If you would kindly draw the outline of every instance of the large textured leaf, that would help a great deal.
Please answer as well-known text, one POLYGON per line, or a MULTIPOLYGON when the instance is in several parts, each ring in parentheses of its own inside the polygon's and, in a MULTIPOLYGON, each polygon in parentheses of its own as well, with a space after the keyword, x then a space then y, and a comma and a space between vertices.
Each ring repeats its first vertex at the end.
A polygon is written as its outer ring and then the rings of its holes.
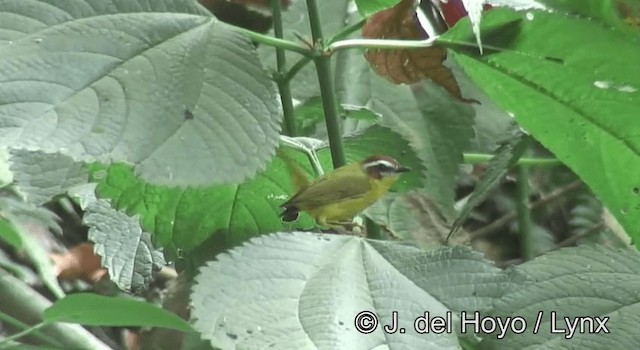
POLYGON ((637 326, 640 321, 640 256, 636 250, 606 248, 598 246, 565 249, 540 257, 517 268, 522 273, 527 276, 527 281, 517 285, 512 284, 502 299, 497 302, 495 315, 503 317, 518 316, 525 318, 528 326, 525 332, 521 334, 507 333, 504 339, 496 340, 496 335, 485 337, 481 349, 634 349, 640 344, 640 335, 637 331, 637 326), (583 316, 583 332, 578 331, 571 335, 562 331, 568 329, 564 317, 573 322, 583 316), (610 334, 599 328, 595 317, 608 318, 606 325, 610 334), (555 328, 559 333, 552 333, 552 312, 555 312, 555 328), (540 317, 538 332, 534 334, 537 317, 540 317))
MULTIPOLYGON (((640 60, 640 37, 609 29, 596 22, 551 13, 531 12, 520 14, 507 10, 495 9, 486 13, 483 28, 485 42, 509 50, 491 52, 479 57, 473 50, 456 49, 454 56, 474 81, 503 108, 511 112, 522 126, 582 178, 611 211, 640 248, 640 186, 637 175, 640 171, 640 139, 636 131, 638 124, 637 112, 640 105, 640 70, 637 64, 640 60)), ((468 21, 462 21, 443 40, 451 39, 469 41, 470 30, 468 21)))
POLYGON ((201 268, 191 298, 196 329, 216 347, 223 349, 251 348, 296 349, 369 349, 380 347, 391 349, 460 349, 452 317, 452 333, 436 334, 432 333, 419 334, 413 330, 413 320, 428 311, 431 316, 444 315, 450 310, 488 310, 501 292, 501 287, 512 278, 475 253, 461 248, 445 248, 428 254, 416 248, 390 242, 369 241, 351 236, 325 235, 306 233, 282 233, 255 239, 201 268), (356 316, 364 310, 377 315, 380 323, 370 334, 361 334, 355 327, 356 316), (387 335, 381 328, 391 321, 392 311, 398 311, 398 325, 406 330, 387 335))
POLYGON ((102 257, 102 266, 108 269, 110 278, 123 290, 141 291, 145 289, 153 279, 153 273, 159 271, 165 263, 162 253, 154 248, 150 233, 141 230, 139 216, 129 217, 125 213, 113 210, 108 200, 96 200, 88 205, 83 220, 89 227, 89 239, 95 243, 95 253, 102 257))
POLYGON ((28 202, 38 205, 44 204, 55 196, 66 192, 68 188, 88 181, 88 174, 83 163, 74 161, 71 157, 59 153, 51 154, 38 151, 31 151, 15 149, 11 151, 11 170, 14 174, 14 184, 18 190, 28 202))
POLYGON ((135 165, 136 172, 150 182, 176 185, 222 183, 239 181, 261 170, 275 151, 281 114, 274 86, 263 69, 250 41, 209 15, 193 1, 165 0, 152 1, 134 0, 17 1, 0 0, 0 96, 1 145, 67 155, 76 160, 121 161, 135 165))
MULTIPOLYGON (((174 249, 192 250, 211 236, 216 238, 217 250, 238 244, 253 236, 293 228, 309 229, 315 225, 306 214, 293 225, 283 225, 279 218, 280 205, 294 192, 287 167, 277 156, 268 166, 267 170, 248 181, 238 185, 222 185, 181 189, 150 185, 135 177, 130 167, 119 165, 109 167, 95 166, 91 178, 99 184, 97 188, 98 197, 111 199, 115 208, 124 210, 131 215, 140 215, 143 229, 154 234, 155 242, 160 246, 170 248, 167 253, 171 256, 174 249)), ((421 166, 417 157, 409 149, 402 137, 381 126, 373 126, 357 136, 345 139, 346 159, 351 162, 359 161, 373 154, 389 154, 407 166, 415 168, 415 172, 408 173, 395 185, 394 190, 403 191, 420 185, 421 166)), ((331 169, 330 151, 326 147, 317 153, 325 171, 331 169)), ((311 166, 303 154, 296 154, 295 159, 311 178, 311 166)))

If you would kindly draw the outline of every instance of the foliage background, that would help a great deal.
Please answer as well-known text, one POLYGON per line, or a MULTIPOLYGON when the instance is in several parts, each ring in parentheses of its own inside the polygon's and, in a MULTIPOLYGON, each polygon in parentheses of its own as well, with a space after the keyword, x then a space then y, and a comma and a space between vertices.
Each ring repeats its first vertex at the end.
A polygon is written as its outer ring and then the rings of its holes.
POLYGON ((636 127, 640 94, 639 5, 633 1, 518 1, 451 1, 438 12, 429 0, 419 4, 435 30, 418 30, 412 1, 314 1, 228 2, 89 0, 19 2, 0 0, 0 144, 4 147, 0 207, 0 315, 2 347, 51 346, 66 348, 242 348, 247 347, 364 349, 380 343, 392 348, 508 349, 529 347, 631 348, 640 344, 634 328, 639 319, 637 253, 640 201, 640 145, 636 127), (275 152, 282 146, 309 176, 376 154, 388 154, 413 169, 381 200, 363 214, 370 238, 298 232, 321 229, 306 215, 289 225, 278 219, 279 206, 294 191, 287 168, 275 152), (508 332, 502 340, 494 334, 383 334, 380 328, 367 336, 354 331, 353 315, 362 310, 373 310, 385 325, 393 310, 415 317, 427 310, 436 315, 477 311, 488 316, 521 316, 534 325, 541 310, 543 330, 549 328, 549 315, 608 317, 611 334, 580 334, 567 341, 560 335, 508 332), (366 38, 414 40, 399 42, 362 40, 366 38), (403 84, 397 84, 399 67, 404 67, 403 84), (130 331, 131 327, 158 327, 149 331, 130 331))

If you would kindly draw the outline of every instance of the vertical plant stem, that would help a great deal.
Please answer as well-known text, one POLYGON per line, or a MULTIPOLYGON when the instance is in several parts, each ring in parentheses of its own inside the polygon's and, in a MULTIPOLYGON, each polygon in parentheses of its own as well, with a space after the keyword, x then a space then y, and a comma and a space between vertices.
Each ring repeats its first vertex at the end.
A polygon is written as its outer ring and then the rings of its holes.
MULTIPOLYGON (((324 112, 332 158, 334 168, 337 168, 345 164, 342 135, 340 128, 340 119, 335 92, 335 87, 331 65, 330 55, 319 54, 314 59, 318 77, 323 105, 324 112)), ((324 45, 321 23, 316 0, 306 0, 314 45, 322 49, 324 45)))
MULTIPOLYGON (((284 116, 284 133, 289 136, 296 136, 297 132, 295 123, 294 112, 292 97, 289 81, 284 79, 286 72, 286 60, 285 49, 276 46, 277 74, 276 82, 279 90, 284 116)), ((272 14, 274 33, 276 38, 280 39, 284 38, 280 0, 270 0, 272 14)))
POLYGON ((532 222, 530 212, 528 205, 530 191, 529 180, 529 170, 527 165, 519 165, 517 168, 517 210, 518 226, 520 234, 521 244, 521 251, 525 261, 532 259, 534 256, 534 246, 532 230, 532 222))

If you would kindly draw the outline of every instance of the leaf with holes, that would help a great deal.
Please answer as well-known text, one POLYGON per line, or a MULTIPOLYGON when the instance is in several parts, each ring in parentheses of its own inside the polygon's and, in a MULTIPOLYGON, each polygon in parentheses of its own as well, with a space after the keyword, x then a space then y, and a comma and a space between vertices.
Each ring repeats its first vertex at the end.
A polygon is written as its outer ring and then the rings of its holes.
POLYGON ((263 69, 250 40, 214 18, 194 2, 174 0, 145 1, 141 0, 96 0, 19 2, 0 0, 0 144, 15 148, 63 154, 82 161, 119 161, 135 165, 135 172, 148 181, 159 184, 188 185, 237 182, 257 172, 275 152, 281 120, 281 111, 273 82, 263 69))
MULTIPOLYGON (((489 310, 506 285, 518 281, 517 274, 506 274, 476 253, 466 249, 447 247, 427 253, 417 248, 386 241, 377 241, 341 235, 321 235, 297 232, 279 234, 256 238, 228 254, 222 254, 199 270, 191 296, 192 316, 195 320, 194 328, 215 347, 227 349, 262 347, 267 343, 278 349, 312 349, 321 348, 358 350, 385 347, 392 349, 460 349, 456 333, 418 333, 411 327, 413 319, 428 311, 431 316, 445 315, 447 311, 489 310), (380 325, 369 334, 363 334, 354 329, 354 318, 364 310, 378 316, 380 325), (390 324, 393 310, 399 312, 399 325, 406 329, 406 333, 387 334, 382 329, 382 325, 390 324)), ((452 320, 452 329, 459 330, 457 320, 452 320)), ((361 324, 366 326, 369 322, 362 320, 361 324)))
MULTIPOLYGON (((640 70, 637 64, 640 60, 640 36, 606 28, 596 22, 555 13, 536 12, 518 13, 503 9, 495 9, 486 13, 482 28, 485 42, 494 47, 502 47, 506 50, 492 50, 479 57, 476 51, 453 46, 455 59, 460 63, 468 75, 500 106, 513 114, 517 122, 579 176, 608 207, 636 244, 640 248, 640 182, 637 175, 640 171, 640 139, 638 135, 638 107, 640 103, 640 70)), ((444 36, 443 40, 469 41, 471 34, 468 21, 462 21, 444 36)))

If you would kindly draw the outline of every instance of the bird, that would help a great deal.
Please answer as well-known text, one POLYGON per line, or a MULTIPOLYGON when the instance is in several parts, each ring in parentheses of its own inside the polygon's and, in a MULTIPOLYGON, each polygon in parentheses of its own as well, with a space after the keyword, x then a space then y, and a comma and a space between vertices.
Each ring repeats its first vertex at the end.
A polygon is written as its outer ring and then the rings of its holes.
MULTIPOLYGON (((343 166, 321 176, 310 182, 305 178, 294 195, 280 206, 283 210, 280 216, 283 222, 294 222, 298 217, 300 212, 306 212, 321 226, 329 228, 340 228, 352 226, 353 217, 363 211, 382 197, 398 179, 401 174, 411 170, 401 165, 398 161, 391 157, 383 155, 373 155, 361 161, 343 166)), ((293 176, 300 176, 300 172, 295 169, 289 169, 294 172, 293 176)))

